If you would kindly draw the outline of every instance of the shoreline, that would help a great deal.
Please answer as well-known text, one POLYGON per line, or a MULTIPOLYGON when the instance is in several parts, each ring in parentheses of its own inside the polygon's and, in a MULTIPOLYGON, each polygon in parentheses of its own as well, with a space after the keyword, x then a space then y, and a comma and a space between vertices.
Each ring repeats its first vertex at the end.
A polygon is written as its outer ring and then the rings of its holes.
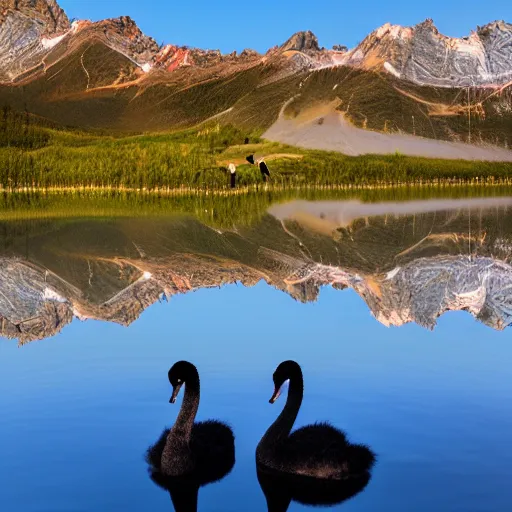
POLYGON ((498 179, 491 177, 483 177, 468 179, 444 179, 360 184, 344 184, 322 185, 318 184, 296 185, 268 184, 260 185, 256 184, 239 187, 235 189, 227 188, 216 188, 206 189, 186 187, 137 188, 108 186, 80 186, 58 187, 40 187, 0 188, 0 194, 16 194, 37 193, 41 194, 113 192, 146 195, 184 196, 216 195, 220 196, 241 195, 258 192, 289 192, 307 190, 344 190, 367 190, 415 188, 429 187, 436 188, 481 187, 512 187, 512 178, 498 179))

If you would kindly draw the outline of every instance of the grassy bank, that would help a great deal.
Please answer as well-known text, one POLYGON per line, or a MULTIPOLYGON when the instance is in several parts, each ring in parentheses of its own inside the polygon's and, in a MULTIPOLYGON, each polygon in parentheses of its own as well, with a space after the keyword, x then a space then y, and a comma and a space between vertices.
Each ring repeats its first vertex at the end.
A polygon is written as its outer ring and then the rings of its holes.
POLYGON ((408 157, 398 154, 385 156, 373 155, 350 157, 334 152, 306 150, 280 144, 261 141, 256 133, 249 133, 233 127, 214 124, 175 133, 117 137, 54 129, 37 125, 30 116, 3 110, 0 120, 0 187, 5 190, 85 187, 106 187, 122 189, 142 189, 157 190, 186 188, 196 190, 227 190, 229 177, 226 167, 231 160, 238 165, 237 175, 239 187, 249 187, 262 183, 258 168, 245 163, 245 155, 252 153, 266 157, 272 176, 272 185, 282 188, 346 185, 377 185, 403 183, 416 184, 427 182, 432 183, 441 181, 457 183, 509 183, 510 163, 467 161, 455 161, 408 157))

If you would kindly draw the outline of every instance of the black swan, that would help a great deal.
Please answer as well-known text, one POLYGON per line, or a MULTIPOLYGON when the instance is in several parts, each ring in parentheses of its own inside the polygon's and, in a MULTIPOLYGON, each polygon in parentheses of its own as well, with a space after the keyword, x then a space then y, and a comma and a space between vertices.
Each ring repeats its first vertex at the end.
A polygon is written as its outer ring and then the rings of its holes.
POLYGON ((375 455, 367 446, 350 444, 342 431, 326 423, 319 423, 303 427, 290 434, 301 405, 303 396, 303 377, 300 365, 293 361, 285 361, 280 364, 273 375, 275 387, 270 403, 274 403, 279 396, 284 383, 289 380, 289 389, 286 405, 277 419, 268 429, 258 444, 256 451, 256 460, 259 469, 268 472, 308 477, 313 479, 338 482, 369 472, 375 461, 375 455))
POLYGON ((184 397, 179 414, 173 427, 163 431, 158 441, 146 451, 146 460, 150 467, 151 479, 161 487, 170 492, 176 512, 196 511, 198 490, 201 486, 218 481, 226 476, 233 468, 235 461, 234 436, 230 427, 218 421, 212 420, 194 423, 200 399, 200 385, 198 371, 194 365, 183 360, 174 364, 167 374, 173 390, 170 402, 174 404, 182 386, 185 385, 184 397))

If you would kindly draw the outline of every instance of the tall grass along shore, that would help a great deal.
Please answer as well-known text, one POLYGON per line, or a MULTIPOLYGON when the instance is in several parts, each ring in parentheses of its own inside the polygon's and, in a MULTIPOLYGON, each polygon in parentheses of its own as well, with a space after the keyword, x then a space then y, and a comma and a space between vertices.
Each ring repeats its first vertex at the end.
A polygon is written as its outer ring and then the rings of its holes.
POLYGON ((368 155, 353 157, 334 152, 308 150, 260 140, 258 132, 246 133, 234 127, 212 123, 198 128, 172 133, 124 136, 120 137, 61 129, 45 125, 28 114, 20 114, 5 108, 0 112, 0 188, 5 191, 88 188, 127 190, 178 191, 229 191, 228 162, 237 164, 237 188, 244 191, 261 186, 261 177, 258 167, 245 162, 245 155, 252 153, 268 158, 272 178, 267 188, 337 187, 342 186, 372 187, 394 184, 430 184, 442 182, 456 184, 512 184, 511 163, 432 159, 405 156, 397 153, 392 155, 368 155))

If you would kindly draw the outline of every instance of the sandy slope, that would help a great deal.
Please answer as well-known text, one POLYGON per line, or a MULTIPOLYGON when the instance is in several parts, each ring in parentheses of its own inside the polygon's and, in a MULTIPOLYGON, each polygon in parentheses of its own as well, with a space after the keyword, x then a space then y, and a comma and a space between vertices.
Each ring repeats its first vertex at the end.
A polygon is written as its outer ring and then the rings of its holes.
POLYGON ((347 122, 341 113, 331 111, 325 115, 301 121, 300 119, 286 119, 282 113, 279 118, 262 136, 267 139, 311 149, 316 149, 338 151, 348 155, 357 155, 370 153, 377 154, 388 154, 398 151, 405 155, 454 159, 500 161, 512 161, 512 151, 503 148, 474 146, 462 143, 448 142, 399 134, 387 134, 360 129, 347 122))

